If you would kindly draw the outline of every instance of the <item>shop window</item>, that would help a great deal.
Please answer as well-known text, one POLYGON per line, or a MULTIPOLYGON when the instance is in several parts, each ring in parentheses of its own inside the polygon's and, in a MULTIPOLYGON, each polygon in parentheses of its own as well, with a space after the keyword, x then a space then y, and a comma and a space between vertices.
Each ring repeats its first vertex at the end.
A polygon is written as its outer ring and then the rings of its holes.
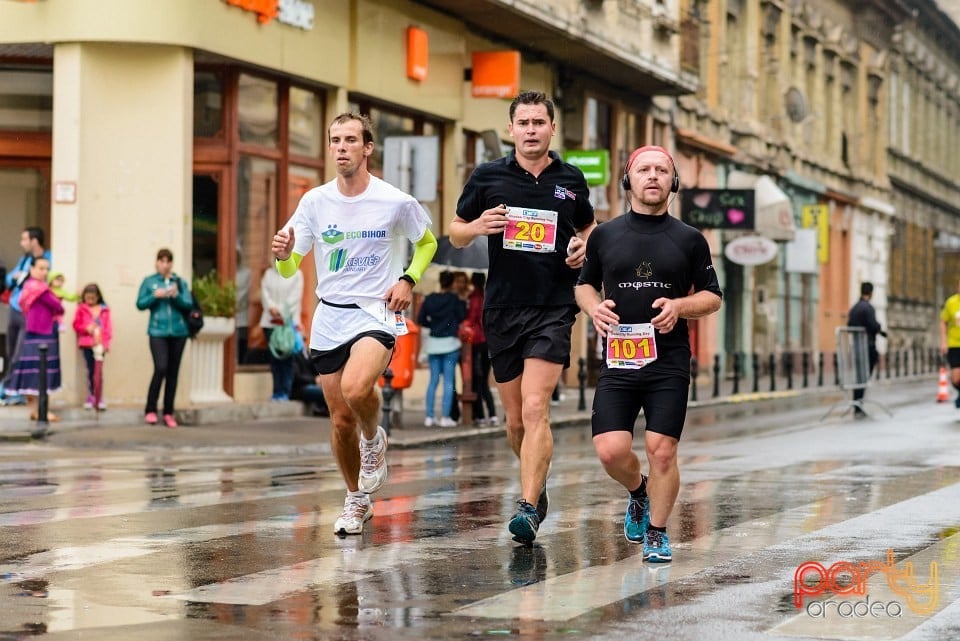
POLYGON ((432 215, 435 224, 434 232, 441 229, 438 223, 442 220, 442 172, 443 122, 420 115, 397 110, 365 100, 352 100, 349 104, 349 110, 354 113, 365 114, 369 117, 374 131, 375 149, 369 163, 370 172, 379 177, 383 177, 383 148, 386 138, 394 136, 438 136, 441 152, 437 160, 438 187, 436 200, 421 203, 432 215))
POLYGON ((48 70, 0 70, 0 124, 0 130, 15 131, 31 131, 50 132, 52 128, 52 107, 53 73, 48 70))
POLYGON ((322 100, 317 94, 311 91, 291 86, 289 94, 289 150, 291 154, 295 154, 313 157, 319 157, 323 153, 325 134, 322 118, 322 100))
POLYGON ((259 328, 260 292, 260 279, 265 269, 272 266, 269 242, 275 231, 277 217, 277 163, 271 160, 245 155, 240 157, 237 175, 236 238, 236 280, 238 287, 237 333, 238 337, 237 358, 239 364, 267 363, 267 345, 259 328))
POLYGON ((224 94, 223 79, 220 73, 208 71, 197 71, 194 76, 194 136, 202 138, 222 137, 223 133, 224 94))
POLYGON ((276 82, 246 74, 240 74, 238 82, 238 114, 239 136, 241 142, 273 148, 277 148, 278 134, 278 88, 276 82))

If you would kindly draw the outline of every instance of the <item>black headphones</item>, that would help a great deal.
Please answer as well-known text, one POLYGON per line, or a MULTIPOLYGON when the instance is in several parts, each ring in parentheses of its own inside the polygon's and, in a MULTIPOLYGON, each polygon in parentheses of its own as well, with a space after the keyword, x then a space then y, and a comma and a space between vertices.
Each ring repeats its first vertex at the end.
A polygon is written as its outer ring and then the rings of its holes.
MULTIPOLYGON (((670 193, 678 193, 680 186, 680 178, 676 168, 675 161, 671 155, 667 154, 671 159, 671 163, 674 168, 673 176, 670 193)), ((631 191, 631 181, 628 173, 630 161, 628 160, 627 166, 625 166, 624 172, 622 178, 621 185, 624 191, 631 191)), ((655 148, 651 147, 651 149, 658 149, 660 148, 655 148)), ((637 153, 636 151, 631 156, 637 153)))

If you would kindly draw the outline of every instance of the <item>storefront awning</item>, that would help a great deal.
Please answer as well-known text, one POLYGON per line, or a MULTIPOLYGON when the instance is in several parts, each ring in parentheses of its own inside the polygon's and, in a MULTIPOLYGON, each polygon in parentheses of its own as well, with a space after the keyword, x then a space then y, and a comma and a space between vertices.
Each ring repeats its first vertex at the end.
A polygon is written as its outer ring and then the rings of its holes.
POLYGON ((796 229, 794 220, 792 203, 789 196, 768 176, 751 174, 739 171, 733 171, 728 175, 727 188, 748 189, 753 188, 755 192, 755 211, 756 220, 755 229, 757 233, 770 239, 780 241, 790 241, 794 239, 796 229))

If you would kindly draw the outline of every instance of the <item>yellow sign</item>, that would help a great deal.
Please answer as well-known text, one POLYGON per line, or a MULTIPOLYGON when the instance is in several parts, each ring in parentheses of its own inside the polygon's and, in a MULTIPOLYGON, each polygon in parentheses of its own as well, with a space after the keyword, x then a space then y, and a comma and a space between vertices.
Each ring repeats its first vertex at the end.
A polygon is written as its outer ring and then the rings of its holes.
POLYGON ((818 261, 821 263, 827 263, 829 259, 829 207, 825 204, 815 204, 813 205, 803 205, 801 215, 801 224, 803 228, 815 228, 817 232, 818 245, 817 250, 818 261))

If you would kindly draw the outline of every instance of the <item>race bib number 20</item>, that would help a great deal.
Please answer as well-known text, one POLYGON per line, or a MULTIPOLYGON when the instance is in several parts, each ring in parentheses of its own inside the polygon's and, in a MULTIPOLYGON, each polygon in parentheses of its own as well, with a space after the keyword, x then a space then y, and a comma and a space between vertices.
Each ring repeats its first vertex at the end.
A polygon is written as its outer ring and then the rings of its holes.
POLYGON ((639 369, 657 360, 657 348, 655 340, 653 324, 647 323, 641 324, 629 324, 619 325, 608 333, 607 339, 606 362, 608 367, 624 369, 639 369))
POLYGON ((508 207, 507 220, 507 226, 503 233, 503 249, 525 251, 539 253, 549 253, 555 251, 558 215, 557 211, 515 207, 508 207))

